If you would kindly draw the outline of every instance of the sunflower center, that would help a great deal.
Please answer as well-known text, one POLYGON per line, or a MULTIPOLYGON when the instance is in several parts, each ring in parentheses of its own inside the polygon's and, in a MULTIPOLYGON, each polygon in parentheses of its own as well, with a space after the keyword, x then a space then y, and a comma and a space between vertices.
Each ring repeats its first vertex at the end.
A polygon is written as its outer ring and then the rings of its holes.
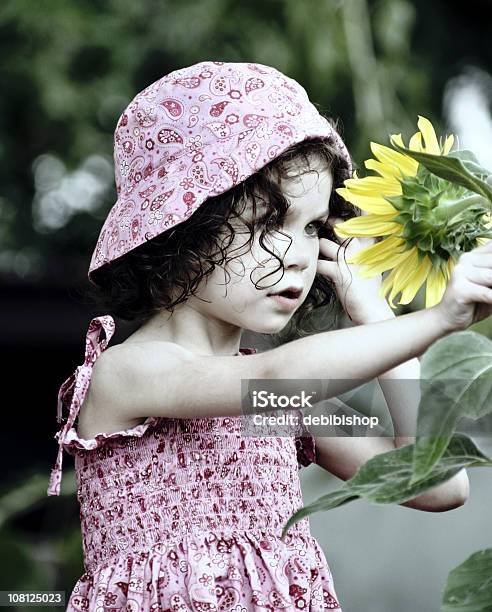
POLYGON ((428 255, 437 268, 440 260, 447 260, 451 257, 456 259, 463 252, 473 249, 477 243, 477 237, 486 231, 486 214, 489 210, 478 201, 462 207, 456 204, 473 195, 465 188, 435 176, 421 165, 415 176, 402 178, 400 182, 402 190, 401 196, 385 197, 399 213, 392 219, 403 226, 399 235, 410 247, 414 247, 423 255, 428 255))

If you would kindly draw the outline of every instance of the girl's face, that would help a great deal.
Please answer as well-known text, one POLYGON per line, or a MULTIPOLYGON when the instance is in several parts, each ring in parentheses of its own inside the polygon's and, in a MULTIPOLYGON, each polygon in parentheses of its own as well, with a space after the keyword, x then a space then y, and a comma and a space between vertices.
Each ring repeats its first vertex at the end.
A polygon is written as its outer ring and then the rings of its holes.
MULTIPOLYGON (((290 205, 281 228, 282 234, 275 230, 263 237, 265 245, 283 261, 284 271, 283 276, 279 261, 264 249, 259 242, 260 230, 256 232, 250 249, 245 244, 249 237, 249 229, 238 221, 231 221, 236 233, 227 255, 233 258, 227 265, 227 272, 217 266, 196 295, 211 303, 191 298, 194 307, 209 319, 261 333, 276 333, 283 329, 295 312, 306 299, 315 277, 319 252, 318 223, 326 221, 333 180, 331 172, 322 161, 313 160, 309 167, 318 171, 298 175, 293 168, 289 173, 289 178, 281 183, 281 188, 290 205), (302 289, 302 293, 292 309, 269 295, 290 288, 302 289)), ((242 215, 252 221, 251 203, 242 215)), ((263 211, 257 207, 257 215, 261 216, 263 211)))

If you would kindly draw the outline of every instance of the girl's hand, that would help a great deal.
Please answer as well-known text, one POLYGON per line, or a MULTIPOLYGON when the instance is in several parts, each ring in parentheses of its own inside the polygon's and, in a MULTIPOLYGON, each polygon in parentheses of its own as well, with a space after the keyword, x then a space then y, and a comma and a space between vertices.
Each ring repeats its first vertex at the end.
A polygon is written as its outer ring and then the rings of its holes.
POLYGON ((433 307, 439 312, 448 330, 452 332, 464 330, 471 325, 486 318, 492 314, 492 239, 485 244, 461 255, 453 270, 445 292, 440 303, 433 307))
MULTIPOLYGON (((326 256, 328 260, 318 259, 317 273, 327 277, 333 282, 339 299, 345 311, 355 324, 364 324, 394 317, 395 315, 386 301, 378 295, 382 280, 382 275, 367 279, 360 277, 358 273, 360 266, 346 263, 345 259, 376 242, 375 238, 354 237, 348 245, 349 239, 343 239, 342 246, 338 243, 325 238, 320 238, 320 256, 326 256)), ((329 220, 331 226, 344 220, 334 217, 329 220)))

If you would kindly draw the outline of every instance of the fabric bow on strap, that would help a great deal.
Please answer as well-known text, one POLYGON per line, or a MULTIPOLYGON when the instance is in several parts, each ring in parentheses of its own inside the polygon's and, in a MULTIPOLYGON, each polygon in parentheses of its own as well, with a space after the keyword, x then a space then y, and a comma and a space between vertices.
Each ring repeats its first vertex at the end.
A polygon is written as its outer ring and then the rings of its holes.
POLYGON ((68 432, 73 426, 89 386, 93 366, 98 357, 106 348, 115 330, 115 324, 113 319, 109 314, 91 320, 86 334, 84 363, 76 369, 74 373, 62 384, 58 393, 57 416, 58 424, 64 421, 62 414, 64 406, 69 406, 69 413, 67 421, 54 436, 58 441, 59 448, 55 465, 51 473, 47 492, 48 496, 60 494, 60 490, 62 474, 63 445, 68 432), (100 339, 101 331, 105 337, 100 339))

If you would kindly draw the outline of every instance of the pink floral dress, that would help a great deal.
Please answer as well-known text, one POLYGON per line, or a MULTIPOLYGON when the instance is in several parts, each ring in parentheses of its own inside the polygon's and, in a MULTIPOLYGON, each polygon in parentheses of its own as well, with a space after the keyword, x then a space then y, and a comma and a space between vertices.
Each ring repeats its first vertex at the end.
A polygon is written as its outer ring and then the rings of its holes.
MULTIPOLYGON (((238 612, 283 610, 340 610, 330 570, 322 550, 310 533, 308 517, 291 527, 283 541, 279 538, 285 521, 303 504, 298 470, 314 461, 314 440, 307 430, 302 436, 262 437, 242 436, 239 416, 199 419, 176 419, 149 417, 136 427, 122 431, 98 434, 92 439, 82 439, 76 434, 75 420, 89 384, 93 365, 112 337, 115 325, 111 315, 92 319, 87 333, 84 364, 61 386, 58 397, 58 421, 62 421, 62 408, 70 410, 68 418, 57 434, 59 450, 48 488, 48 495, 58 495, 60 491, 63 449, 74 456, 81 524, 85 572, 75 585, 68 601, 68 611, 238 612)), ((251 354, 256 350, 243 348, 239 354, 251 354)))

